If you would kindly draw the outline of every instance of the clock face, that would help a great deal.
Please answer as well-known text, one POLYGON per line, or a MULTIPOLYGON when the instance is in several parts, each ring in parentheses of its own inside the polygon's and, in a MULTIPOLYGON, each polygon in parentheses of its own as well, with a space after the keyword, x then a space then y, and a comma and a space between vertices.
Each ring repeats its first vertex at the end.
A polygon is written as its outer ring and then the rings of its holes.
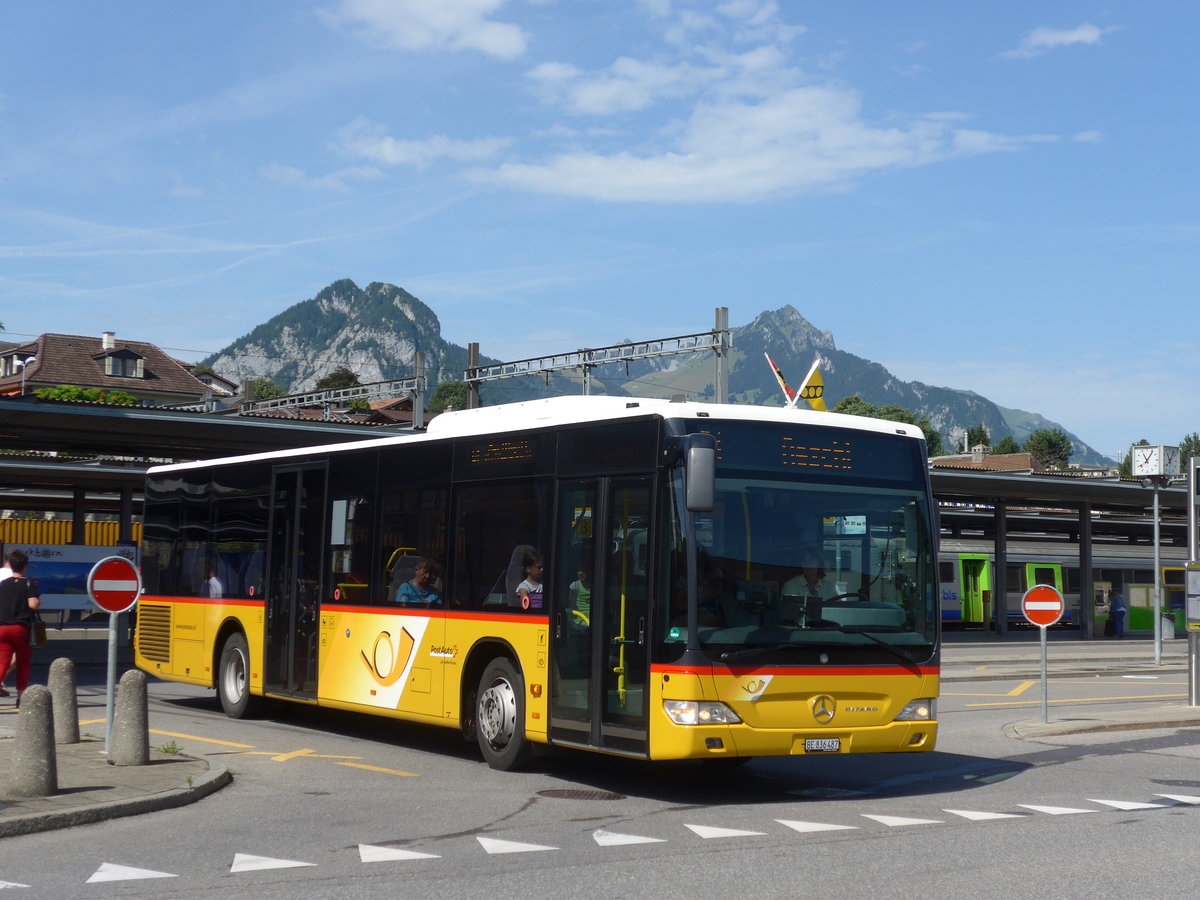
POLYGON ((1163 474, 1172 475, 1176 475, 1180 474, 1180 453, 1178 447, 1163 447, 1163 474))
POLYGON ((1160 448, 1156 446, 1133 446, 1132 451, 1132 470, 1134 475, 1141 476, 1162 474, 1161 465, 1160 448))

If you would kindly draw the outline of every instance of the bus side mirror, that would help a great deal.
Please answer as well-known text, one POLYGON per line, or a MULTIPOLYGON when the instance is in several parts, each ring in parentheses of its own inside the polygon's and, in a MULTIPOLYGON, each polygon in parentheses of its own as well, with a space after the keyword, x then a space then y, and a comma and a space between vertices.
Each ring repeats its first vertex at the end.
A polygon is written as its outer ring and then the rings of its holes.
POLYGON ((702 434, 687 435, 685 454, 685 486, 687 510, 693 512, 708 512, 713 509, 715 497, 715 457, 716 441, 712 435, 702 434))

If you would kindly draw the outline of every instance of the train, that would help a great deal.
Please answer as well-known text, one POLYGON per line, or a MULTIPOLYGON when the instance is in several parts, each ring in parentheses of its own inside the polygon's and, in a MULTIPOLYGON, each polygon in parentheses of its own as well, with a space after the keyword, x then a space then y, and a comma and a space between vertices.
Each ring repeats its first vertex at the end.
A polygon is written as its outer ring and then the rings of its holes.
MULTIPOLYGON (((947 630, 996 628, 996 605, 993 601, 994 546, 991 540, 942 538, 939 553, 939 583, 942 627, 947 630)), ((1020 605, 1026 590, 1036 585, 1051 585, 1063 595, 1065 609, 1057 628, 1082 628, 1081 583, 1077 544, 1030 541, 1010 541, 1007 545, 1006 591, 1006 619, 1008 626, 1027 626, 1020 605)), ((1145 544, 1128 545, 1093 545, 1093 577, 1091 606, 1094 623, 1102 623, 1109 618, 1109 599, 1114 591, 1121 591, 1128 605, 1127 631, 1154 630, 1154 551, 1145 544)), ((1168 545, 1159 547, 1163 589, 1162 612, 1183 627, 1185 549, 1168 545)))

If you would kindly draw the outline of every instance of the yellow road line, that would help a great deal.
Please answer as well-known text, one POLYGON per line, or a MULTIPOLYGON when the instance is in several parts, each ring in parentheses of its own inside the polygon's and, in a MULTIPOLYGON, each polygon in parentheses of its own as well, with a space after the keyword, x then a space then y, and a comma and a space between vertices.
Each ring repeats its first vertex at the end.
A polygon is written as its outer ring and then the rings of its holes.
MULTIPOLYGON (((255 745, 250 745, 225 741, 186 734, 155 730, 149 732, 157 735, 196 741, 222 746, 244 749, 250 749, 255 745)), ((97 720, 103 722, 106 720, 97 720)))
MULTIPOLYGON (((1070 704, 1097 703, 1113 701, 1145 700, 1154 699, 1174 699, 1184 697, 1186 693, 1178 693, 1174 694, 1140 695, 1096 698, 1066 699, 1047 699, 1049 704, 1070 704)), ((1040 700, 1029 701, 965 704, 965 706, 972 707, 1009 706, 1032 705, 1040 704, 1040 700)))
POLYGON ((419 777, 418 773, 414 773, 350 762, 340 762, 335 765, 357 768, 368 771, 394 775, 405 777, 419 777))
POLYGON ((1012 697, 1018 696, 1023 693, 1031 687, 1038 683, 1034 681, 1026 681, 1015 688, 1006 695, 1012 697))

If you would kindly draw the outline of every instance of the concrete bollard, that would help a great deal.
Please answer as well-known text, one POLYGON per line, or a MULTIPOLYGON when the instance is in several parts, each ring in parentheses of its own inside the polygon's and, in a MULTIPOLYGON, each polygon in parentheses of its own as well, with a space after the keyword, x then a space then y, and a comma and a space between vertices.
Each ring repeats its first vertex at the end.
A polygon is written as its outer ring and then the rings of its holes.
POLYGON ((118 683, 113 717, 111 743, 108 755, 110 764, 122 766, 148 765, 149 756, 147 677, 141 670, 131 670, 124 673, 118 683))
POLYGON ((58 789, 57 769, 53 727, 52 696, 45 686, 31 685, 22 694, 16 729, 8 788, 9 795, 15 798, 45 797, 55 794, 58 789))
POLYGON ((51 664, 49 673, 48 686, 53 702, 54 733, 56 743, 62 744, 80 743, 80 736, 77 697, 77 682, 75 664, 70 658, 57 658, 51 664))

